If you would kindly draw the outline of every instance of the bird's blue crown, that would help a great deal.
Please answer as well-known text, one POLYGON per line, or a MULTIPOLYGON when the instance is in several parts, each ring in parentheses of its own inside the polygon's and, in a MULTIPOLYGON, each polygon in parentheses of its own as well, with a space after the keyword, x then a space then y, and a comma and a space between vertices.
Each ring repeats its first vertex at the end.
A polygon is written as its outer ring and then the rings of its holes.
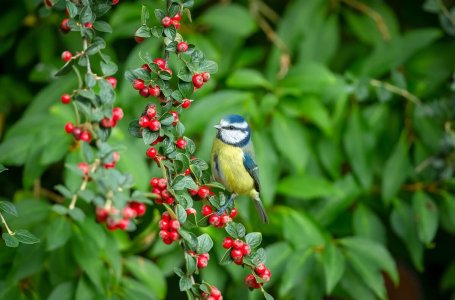
POLYGON ((241 147, 246 146, 250 142, 251 134, 251 130, 248 124, 244 118, 240 115, 236 114, 231 114, 223 118, 217 128, 219 131, 217 137, 221 140, 226 143, 234 146, 241 147))

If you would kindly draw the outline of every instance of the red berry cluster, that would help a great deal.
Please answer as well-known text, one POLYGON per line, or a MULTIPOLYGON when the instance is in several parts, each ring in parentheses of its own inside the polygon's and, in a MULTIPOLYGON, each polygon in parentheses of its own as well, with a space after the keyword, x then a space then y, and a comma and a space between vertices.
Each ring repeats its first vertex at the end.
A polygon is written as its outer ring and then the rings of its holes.
POLYGON ((120 212, 117 208, 96 207, 96 216, 97 222, 101 223, 105 223, 108 230, 114 230, 118 229, 122 230, 126 230, 130 224, 130 220, 144 215, 146 211, 146 207, 144 203, 132 201, 120 212))
POLYGON ((139 122, 140 127, 145 128, 149 127, 148 128, 152 131, 158 131, 161 127, 161 123, 156 118, 157 113, 155 105, 149 105, 144 115, 140 118, 138 124, 139 122))
MULTIPOLYGON (((261 278, 264 282, 268 282, 271 278, 271 274, 270 269, 268 269, 265 265, 261 263, 256 267, 254 269, 255 274, 261 278)), ((244 279, 244 281, 245 285, 249 288, 256 289, 260 288, 263 284, 264 283, 258 283, 255 275, 253 274, 248 274, 244 279)))
POLYGON ((118 121, 122 120, 124 116, 123 110, 119 107, 115 107, 112 111, 112 117, 110 118, 106 117, 101 120, 100 122, 100 126, 104 128, 111 128, 116 126, 118 121))
POLYGON ((237 211, 234 207, 231 211, 229 215, 225 212, 223 214, 219 215, 213 213, 213 208, 209 205, 204 205, 201 212, 203 216, 208 217, 208 222, 215 227, 221 228, 226 226, 226 224, 232 220, 237 214, 237 211))
POLYGON ((223 298, 222 294, 221 293, 215 286, 211 286, 210 289, 210 294, 208 294, 204 292, 202 294, 202 299, 213 300, 222 300, 223 298))
POLYGON ((141 79, 136 79, 133 83, 133 88, 139 91, 139 93, 142 97, 146 98, 150 96, 156 97, 160 97, 161 91, 158 85, 154 85, 152 84, 146 85, 144 81, 141 79))
POLYGON ((68 134, 72 134, 73 136, 76 140, 80 140, 86 142, 90 142, 92 138, 90 131, 82 129, 84 128, 82 127, 77 127, 71 122, 67 122, 65 125, 65 130, 68 134))
POLYGON ((196 258, 197 262, 197 267, 200 269, 206 268, 208 266, 208 262, 210 258, 210 257, 209 253, 206 253, 198 254, 193 251, 189 250, 188 252, 192 257, 196 258))
POLYGON ((164 178, 152 178, 150 182, 150 184, 152 187, 152 192, 157 196, 158 196, 155 200, 156 204, 161 204, 165 203, 170 205, 174 203, 174 199, 167 189, 167 180, 164 178))
POLYGON ((233 240, 232 238, 228 237, 226 237, 223 242, 223 247, 226 249, 231 249, 231 254, 230 252, 231 257, 234 261, 234 263, 238 265, 242 265, 243 263, 243 257, 248 255, 251 253, 251 249, 249 245, 241 240, 237 239, 233 240))
POLYGON ((170 25, 174 25, 175 28, 178 29, 180 28, 180 24, 181 16, 178 12, 174 17, 165 16, 161 21, 161 24, 166 28, 172 26, 170 25))
POLYGON ((162 239, 164 243, 168 245, 175 241, 179 240, 180 236, 178 232, 179 228, 180 230, 180 225, 179 221, 171 218, 168 212, 164 212, 161 219, 159 223, 160 229, 161 229, 159 234, 162 239))
POLYGON ((192 80, 194 87, 197 89, 201 88, 204 84, 210 80, 210 73, 206 72, 200 73, 202 74, 197 73, 193 75, 192 80))

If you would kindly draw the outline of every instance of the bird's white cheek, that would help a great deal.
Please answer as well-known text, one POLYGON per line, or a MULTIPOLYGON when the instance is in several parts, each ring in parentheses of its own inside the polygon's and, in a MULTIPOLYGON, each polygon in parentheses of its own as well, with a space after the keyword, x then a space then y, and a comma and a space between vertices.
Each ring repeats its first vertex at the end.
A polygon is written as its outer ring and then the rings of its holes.
POLYGON ((245 132, 239 131, 231 131, 227 132, 222 132, 222 139, 228 143, 231 144, 236 144, 241 142, 249 135, 245 132))

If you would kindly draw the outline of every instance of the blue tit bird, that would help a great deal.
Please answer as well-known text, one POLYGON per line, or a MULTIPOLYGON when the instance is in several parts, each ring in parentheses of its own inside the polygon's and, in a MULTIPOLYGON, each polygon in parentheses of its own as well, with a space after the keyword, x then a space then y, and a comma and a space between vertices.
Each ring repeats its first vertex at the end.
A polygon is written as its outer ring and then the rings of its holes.
POLYGON ((238 195, 245 195, 249 196, 254 200, 255 206, 262 222, 268 223, 268 218, 260 198, 260 187, 258 167, 255 161, 255 156, 253 146, 251 139, 251 130, 248 124, 242 116, 234 114, 224 117, 215 127, 218 131, 213 143, 211 155, 211 161, 212 173, 217 181, 223 184, 228 191, 232 193, 230 198, 226 204, 220 209, 219 214, 223 213, 229 203, 238 195))

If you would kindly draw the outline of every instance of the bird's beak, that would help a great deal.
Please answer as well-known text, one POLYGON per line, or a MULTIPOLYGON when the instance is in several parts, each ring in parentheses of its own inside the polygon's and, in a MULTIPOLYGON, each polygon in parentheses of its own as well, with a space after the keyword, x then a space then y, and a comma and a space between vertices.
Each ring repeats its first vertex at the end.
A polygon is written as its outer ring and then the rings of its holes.
POLYGON ((221 130, 221 125, 218 124, 213 127, 217 129, 217 130, 221 130))

